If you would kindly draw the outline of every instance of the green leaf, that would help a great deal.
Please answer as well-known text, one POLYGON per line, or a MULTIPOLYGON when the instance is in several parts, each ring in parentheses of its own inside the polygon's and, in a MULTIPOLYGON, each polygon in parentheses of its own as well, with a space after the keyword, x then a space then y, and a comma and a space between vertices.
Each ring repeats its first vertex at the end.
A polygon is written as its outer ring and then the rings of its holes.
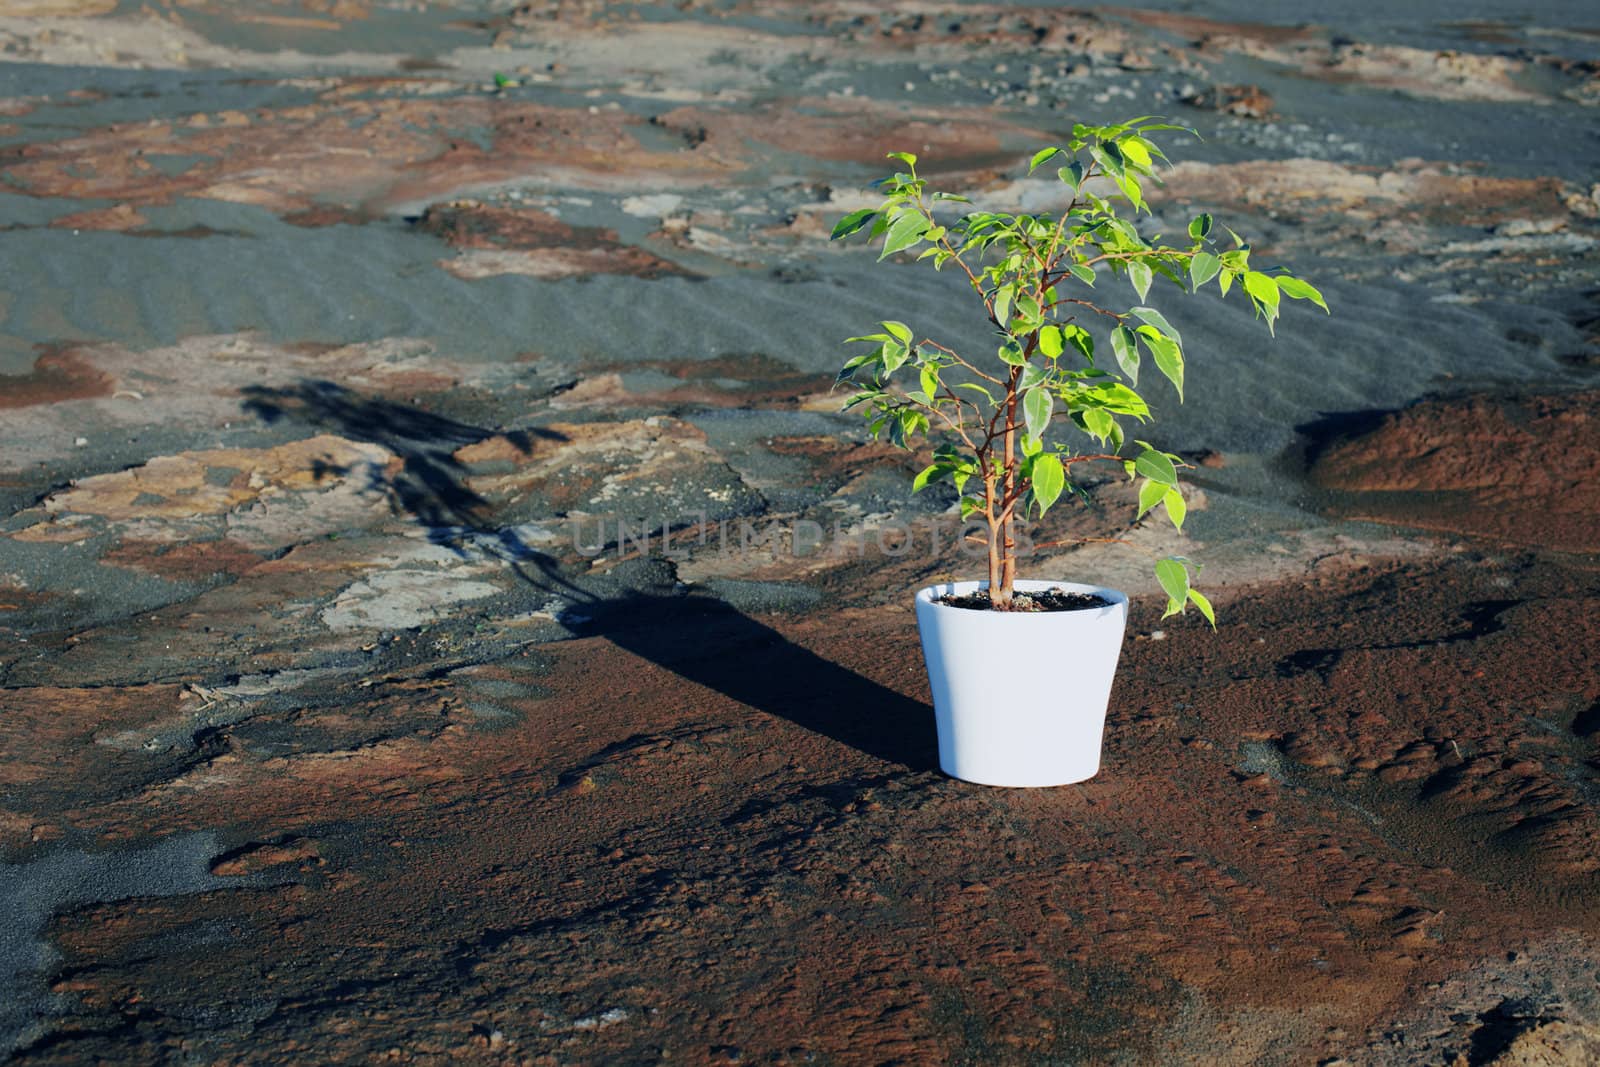
POLYGON ((1047 377, 1047 372, 1037 364, 1030 363, 1022 368, 1022 372, 1019 377, 1017 386, 1018 390, 1028 390, 1044 383, 1047 377))
POLYGON ((1192 220, 1188 227, 1188 234, 1195 240, 1201 240, 1208 236, 1213 226, 1213 220, 1211 214, 1203 213, 1192 220))
POLYGON ((1196 254, 1190 259, 1189 274, 1193 290, 1197 291, 1203 285, 1217 275, 1221 268, 1221 264, 1218 257, 1210 253, 1201 252, 1196 254))
POLYGON ((1038 301, 1028 294, 1024 293, 1019 295, 1014 299, 1018 318, 1026 322, 1035 322, 1041 317, 1041 309, 1038 301))
POLYGON ((965 389, 979 393, 992 405, 996 405, 998 403, 993 395, 985 388, 980 384, 967 382, 969 383, 958 383, 957 388, 965 389))
POLYGON ((1081 409, 1073 413, 1074 420, 1088 433, 1102 441, 1118 431, 1114 417, 1106 411, 1097 408, 1081 409))
POLYGON ((907 212, 900 216, 888 227, 883 250, 879 258, 880 262, 895 253, 917 244, 933 224, 927 217, 916 212, 907 212))
POLYGON ((1058 179, 1072 189, 1075 194, 1079 191, 1085 174, 1085 170, 1081 162, 1074 161, 1073 163, 1058 170, 1058 179))
POLYGON ((869 224, 877 217, 878 213, 875 209, 862 209, 851 213, 843 217, 833 228, 830 239, 837 240, 848 236, 857 232, 869 224))
POLYGON ((1320 292, 1314 287, 1301 279, 1286 275, 1280 275, 1275 280, 1276 284, 1281 293, 1293 299, 1308 299, 1325 311, 1331 313, 1320 292))
POLYGON ((897 152, 889 153, 886 158, 903 162, 909 167, 914 168, 918 159, 917 155, 907 152, 897 152))
POLYGON ((1073 403, 1086 407, 1101 407, 1114 413, 1132 415, 1141 419, 1147 418, 1149 413, 1148 405, 1136 392, 1119 382, 1101 382, 1092 386, 1076 391, 1071 398, 1073 403))
POLYGON ((1277 282, 1270 276, 1257 271, 1246 271, 1243 281, 1246 290, 1263 308, 1270 319, 1276 317, 1280 300, 1280 292, 1277 282))
POLYGON ((1014 292, 1014 286, 1010 285, 998 287, 993 296, 994 317, 997 323, 1004 329, 1009 318, 1010 305, 1014 292))
POLYGON ((1026 364, 1026 359, 1020 345, 1013 341, 1009 341, 1000 347, 997 354, 1002 361, 1013 366, 1022 366, 1026 364))
POLYGON ((1235 276, 1235 272, 1231 270, 1224 270, 1221 275, 1218 281, 1221 294, 1224 298, 1231 289, 1235 276))
POLYGON ((1143 322, 1155 328, 1181 345, 1181 336, 1175 328, 1171 326, 1162 314, 1153 308, 1140 306, 1130 309, 1130 313, 1137 317, 1143 322))
POLYGON ((1132 331, 1126 327, 1119 325, 1112 330, 1111 337, 1112 348, 1118 365, 1133 384, 1137 385, 1140 360, 1135 337, 1132 331))
POLYGON ((1114 180, 1120 182, 1124 174, 1120 151, 1116 147, 1114 143, 1106 143, 1100 146, 1092 146, 1089 150, 1090 154, 1095 161, 1099 163, 1103 172, 1114 180))
POLYGON ((1187 510, 1187 504, 1178 488, 1174 486, 1168 488, 1163 498, 1167 513, 1175 528, 1181 529, 1187 510))
POLYGON ((1027 433, 1037 439, 1041 438, 1050 420, 1054 403, 1054 398, 1049 391, 1041 387, 1036 387, 1029 390, 1024 394, 1023 403, 1027 433))
POLYGON ((1139 490, 1139 508, 1136 518, 1141 518, 1163 500, 1170 487, 1150 479, 1147 479, 1141 483, 1139 490))
POLYGON ((1093 269, 1083 264, 1073 263, 1067 264, 1066 269, 1082 282, 1092 287, 1095 282, 1096 275, 1093 269))
POLYGON ((940 383, 938 368, 936 364, 924 364, 921 369, 920 376, 920 383, 923 391, 930 399, 937 396, 940 383))
POLYGON ((1188 592, 1188 599, 1194 603, 1210 624, 1213 630, 1216 631, 1216 620, 1214 610, 1209 600, 1197 590, 1190 588, 1188 592))
POLYGON ((921 471, 915 478, 913 482, 913 492, 919 492, 927 486, 941 480, 951 472, 949 467, 939 463, 934 463, 921 471))
POLYGON ((1136 211, 1144 209, 1144 201, 1141 185, 1131 172, 1125 172, 1117 182, 1136 211))
POLYGON ((884 367, 884 376, 890 375, 906 362, 910 354, 909 346, 889 341, 882 346, 882 360, 884 367))
POLYGON ((1174 340, 1162 334, 1153 327, 1148 325, 1139 327, 1139 336, 1149 350, 1159 369, 1174 385, 1181 401, 1183 396, 1184 362, 1180 345, 1174 340))
POLYGON ((1152 158, 1148 150, 1140 140, 1131 136, 1118 141, 1117 146, 1125 158, 1140 166, 1148 169, 1152 164, 1152 158))
POLYGON ((1188 570, 1180 561, 1168 558, 1156 563, 1155 572, 1158 581, 1168 596, 1168 604, 1162 618, 1181 612, 1190 592, 1188 570))
POLYGON ((1046 325, 1039 330, 1039 348, 1048 359, 1057 359, 1063 351, 1063 340, 1061 327, 1053 325, 1046 325))
POLYGON ((880 323, 888 333, 902 343, 909 344, 913 336, 910 328, 903 323, 896 321, 887 321, 880 323))
POLYGON ((1061 152, 1061 149, 1057 147, 1051 147, 1036 152, 1031 159, 1029 167, 1029 175, 1039 166, 1061 152))
POLYGON ((1176 469, 1170 458, 1164 454, 1148 448, 1135 461, 1134 468, 1136 473, 1168 487, 1176 486, 1178 481, 1176 469))
POLYGON ((1141 300, 1145 299, 1153 278, 1151 268, 1143 262, 1138 260, 1130 260, 1127 265, 1129 278, 1141 300))
POLYGON ((1092 365, 1094 358, 1094 339, 1088 330, 1074 323, 1071 323, 1061 328, 1062 333, 1084 357, 1092 365))
POLYGON ((1065 484, 1065 470, 1058 456, 1053 453, 1038 455, 1032 466, 1032 491, 1042 514, 1052 506, 1060 496, 1065 484))

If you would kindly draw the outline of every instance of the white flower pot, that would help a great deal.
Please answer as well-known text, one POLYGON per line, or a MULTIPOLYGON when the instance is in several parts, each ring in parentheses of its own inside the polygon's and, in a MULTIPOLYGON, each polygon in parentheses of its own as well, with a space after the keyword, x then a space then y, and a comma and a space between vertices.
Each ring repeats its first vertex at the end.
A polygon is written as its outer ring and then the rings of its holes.
POLYGON ((941 768, 953 777, 980 784, 1016 787, 1054 786, 1087 780, 1099 770, 1104 721, 1125 628, 1128 603, 1126 595, 1116 590, 1066 582, 1017 580, 1018 592, 1060 588, 1070 592, 1094 593, 1113 603, 1106 607, 1054 612, 1002 612, 954 607, 937 603, 935 598, 987 588, 987 581, 954 582, 925 588, 916 593, 915 608, 934 701, 941 768))

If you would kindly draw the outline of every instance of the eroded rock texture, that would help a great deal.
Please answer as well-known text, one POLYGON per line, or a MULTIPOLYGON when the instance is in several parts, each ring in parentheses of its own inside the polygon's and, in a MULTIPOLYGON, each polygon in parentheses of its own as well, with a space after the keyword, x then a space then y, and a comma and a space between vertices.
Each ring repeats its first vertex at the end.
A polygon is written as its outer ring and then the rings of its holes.
POLYGON ((1583 1063, 1599 1048, 1600 656, 1595 641, 1598 156, 1591 140, 1600 52, 1587 12, 1555 6, 1531 19, 1460 21, 1438 9, 1291 26, 1218 0, 1182 12, 977 4, 474 2, 0 2, 0 197, 8 268, 0 293, 0 1026, 0 1049, 19 1062, 1032 1063, 1583 1063), (1170 315, 1189 340, 1189 400, 1159 394, 1162 442, 1196 461, 1186 537, 1133 521, 1137 501, 1114 467, 1083 478, 1089 503, 1031 529, 1030 574, 1120 585, 1135 601, 1098 778, 1054 791, 986 790, 941 776, 909 595, 918 584, 979 571, 945 487, 909 492, 926 458, 870 441, 831 390, 845 338, 892 314, 957 345, 991 344, 958 283, 827 241, 833 219, 869 203, 887 151, 909 148, 938 185, 1006 208, 1059 209, 1061 186, 1017 163, 1083 120, 1147 113, 1196 127, 1142 226, 1173 233, 1207 210, 1322 287, 1336 314, 1292 308, 1272 342, 1241 305, 1172 295, 1170 315), (1150 558, 1177 551, 1204 561, 1222 625, 1161 618, 1150 558))

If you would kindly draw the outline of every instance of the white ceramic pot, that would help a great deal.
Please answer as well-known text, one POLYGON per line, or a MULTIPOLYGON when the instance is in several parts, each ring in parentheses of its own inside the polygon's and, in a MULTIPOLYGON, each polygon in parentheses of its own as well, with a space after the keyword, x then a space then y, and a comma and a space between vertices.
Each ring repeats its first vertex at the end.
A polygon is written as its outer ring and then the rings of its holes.
POLYGON ((1070 592, 1094 593, 1113 603, 1101 608, 1053 612, 1004 612, 959 608, 937 603, 936 598, 988 588, 985 581, 947 583, 922 589, 916 595, 915 608, 930 681, 936 717, 941 769, 954 777, 979 784, 1016 787, 1054 786, 1087 780, 1099 770, 1104 720, 1127 619, 1127 595, 1112 589, 1066 582, 1017 580, 1018 592, 1060 588, 1070 592))

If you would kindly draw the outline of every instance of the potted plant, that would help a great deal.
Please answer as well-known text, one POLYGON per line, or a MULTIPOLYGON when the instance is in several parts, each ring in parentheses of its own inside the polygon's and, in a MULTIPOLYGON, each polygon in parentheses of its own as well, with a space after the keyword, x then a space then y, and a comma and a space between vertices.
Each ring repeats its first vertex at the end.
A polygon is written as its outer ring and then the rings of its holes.
MULTIPOLYGON (((883 242, 879 262, 901 253, 962 273, 995 338, 993 353, 966 354, 891 317, 876 332, 847 341, 868 346, 845 364, 839 380, 857 387, 845 407, 865 413, 872 433, 910 449, 920 434, 937 437, 929 465, 915 476, 914 490, 945 480, 954 482, 963 519, 980 518, 987 530, 988 579, 937 585, 917 592, 915 606, 935 704, 942 768, 955 777, 986 784, 1039 787, 1085 780, 1098 771, 1104 718, 1128 609, 1124 593, 1094 586, 1018 579, 1018 523, 1046 512, 1074 486, 1073 469, 1089 463, 1119 462, 1138 487, 1137 519, 1157 508, 1180 530, 1186 514, 1178 456, 1139 440, 1125 457, 1125 424, 1151 422, 1152 409, 1137 389, 1145 356, 1182 399, 1186 362, 1181 334, 1147 298, 1160 278, 1195 293, 1209 286, 1223 298, 1237 285, 1272 331, 1284 298, 1327 306, 1317 289, 1286 271, 1252 269, 1249 246, 1229 229, 1232 247, 1218 248, 1210 215, 1196 216, 1181 244, 1143 236, 1124 213, 1149 212, 1142 191, 1165 156, 1150 135, 1179 128, 1146 117, 1108 126, 1075 125, 1065 147, 1048 147, 1031 156, 1028 173, 1051 163, 1068 202, 1059 214, 1009 214, 972 210, 942 222, 936 212, 967 197, 930 190, 910 152, 890 153, 904 169, 876 183, 886 195, 880 206, 849 213, 832 229, 834 240, 864 233, 883 242), (1126 281, 1139 302, 1123 311, 1126 281)), ((1168 598, 1165 617, 1193 605, 1215 626, 1213 606, 1193 585, 1190 561, 1172 556, 1156 563, 1155 577, 1168 598)))

